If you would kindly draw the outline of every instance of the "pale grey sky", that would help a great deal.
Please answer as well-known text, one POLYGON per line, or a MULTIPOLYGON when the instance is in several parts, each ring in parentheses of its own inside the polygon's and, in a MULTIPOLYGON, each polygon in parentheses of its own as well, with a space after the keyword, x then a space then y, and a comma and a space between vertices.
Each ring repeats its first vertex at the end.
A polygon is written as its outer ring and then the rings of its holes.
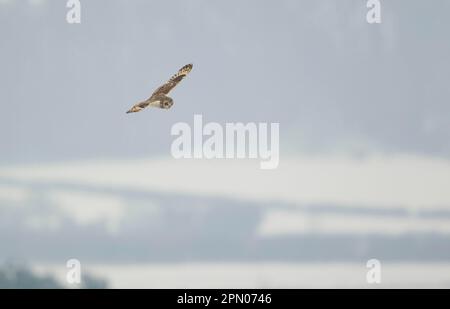
MULTIPOLYGON (((409 261, 448 263, 450 259, 450 195, 448 191, 450 164, 450 42, 448 38, 450 1, 382 1, 382 24, 371 25, 366 22, 366 0, 248 0, 244 1, 192 0, 147 1, 143 0, 82 0, 82 22, 78 25, 66 24, 66 1, 46 0, 22 1, 2 0, 0 8, 0 262, 7 259, 51 263, 63 267, 68 257, 78 256, 86 267, 128 262, 142 273, 142 263, 195 263, 203 268, 208 263, 226 262, 236 272, 242 269, 231 263, 244 261, 258 268, 258 261, 276 262, 290 270, 289 263, 315 262, 319 273, 323 271, 321 261, 353 263, 365 271, 366 260, 375 257, 407 267, 409 261), (259 160, 178 160, 170 157, 171 127, 177 121, 192 123, 194 114, 202 114, 204 122, 280 122, 280 167, 275 170, 259 170, 259 160), (136 114, 124 114, 134 103, 146 99, 152 91, 188 62, 195 64, 191 73, 171 94, 175 104, 170 110, 148 109, 136 114)), ((418 267, 435 286, 448 286, 450 277, 418 267)), ((295 282, 299 272, 277 272, 267 284, 295 282)), ((110 274, 126 284, 128 278, 111 269, 110 274)), ((337 264, 339 272, 348 278, 348 269, 337 264)), ((160 278, 170 278, 166 265, 160 278)), ((147 282, 160 285, 162 281, 155 277, 147 282)), ((413 282, 398 274, 395 278, 413 282)))
POLYGON ((365 19, 365 1, 172 1, 82 1, 82 24, 67 25, 65 17, 67 11, 64 1, 12 1, 0 3, 0 76, 2 112, 0 116, 0 161, 28 161, 147 156, 166 154, 171 144, 170 128, 174 121, 192 121, 193 113, 202 113, 206 121, 280 121, 282 146, 285 152, 402 152, 450 157, 450 121, 449 89, 450 55, 448 1, 382 1, 382 24, 370 26, 365 19), (123 114, 131 105, 147 97, 162 82, 166 80, 181 66, 189 62, 194 62, 194 71, 173 94, 175 105, 171 111, 150 110, 134 115, 123 114))

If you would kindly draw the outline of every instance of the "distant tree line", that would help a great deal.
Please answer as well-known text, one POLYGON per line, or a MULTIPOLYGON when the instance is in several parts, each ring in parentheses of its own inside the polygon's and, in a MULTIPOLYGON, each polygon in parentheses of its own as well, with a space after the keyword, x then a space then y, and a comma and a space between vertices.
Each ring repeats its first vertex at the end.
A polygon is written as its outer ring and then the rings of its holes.
MULTIPOLYGON (((35 273, 28 267, 22 265, 10 264, 0 265, 0 289, 60 289, 67 288, 63 284, 50 275, 39 275, 35 273)), ((78 288, 87 289, 103 289, 108 288, 107 281, 103 279, 94 277, 88 274, 83 274, 82 282, 78 288)))

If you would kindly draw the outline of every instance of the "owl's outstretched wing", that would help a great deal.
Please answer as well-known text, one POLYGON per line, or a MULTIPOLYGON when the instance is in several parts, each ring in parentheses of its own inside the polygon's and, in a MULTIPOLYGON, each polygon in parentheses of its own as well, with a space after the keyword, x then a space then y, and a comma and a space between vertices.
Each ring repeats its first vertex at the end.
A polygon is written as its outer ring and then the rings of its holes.
POLYGON ((188 64, 184 66, 174 75, 164 84, 154 91, 154 92, 149 99, 149 100, 160 95, 166 95, 192 70, 193 65, 192 64, 188 64))

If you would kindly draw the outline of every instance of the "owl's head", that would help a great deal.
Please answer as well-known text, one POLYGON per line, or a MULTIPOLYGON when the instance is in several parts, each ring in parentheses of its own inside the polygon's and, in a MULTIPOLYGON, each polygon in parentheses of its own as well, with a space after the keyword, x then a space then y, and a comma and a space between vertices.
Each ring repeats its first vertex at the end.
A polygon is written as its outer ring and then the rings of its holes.
POLYGON ((160 107, 163 109, 169 109, 173 104, 173 99, 169 97, 165 96, 167 97, 162 98, 160 102, 160 107))

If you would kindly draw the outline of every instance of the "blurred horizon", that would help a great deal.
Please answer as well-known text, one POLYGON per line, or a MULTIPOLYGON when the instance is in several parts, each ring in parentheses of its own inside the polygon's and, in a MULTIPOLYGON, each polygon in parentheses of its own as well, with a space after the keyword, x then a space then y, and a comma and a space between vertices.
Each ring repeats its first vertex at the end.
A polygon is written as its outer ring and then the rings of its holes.
POLYGON ((448 1, 382 1, 382 23, 368 24, 366 1, 297 0, 265 1, 120 1, 81 1, 81 24, 66 23, 66 1, 32 0, 24 1, 0 0, 0 106, 0 265, 6 261, 25 261, 33 272, 50 271, 64 282, 65 261, 77 257, 89 272, 107 281, 110 287, 184 287, 232 287, 242 281, 245 287, 369 286, 365 281, 367 259, 376 258, 387 268, 381 287, 450 287, 450 143, 450 118, 449 91, 450 55, 448 1), (276 122, 280 124, 280 163, 276 170, 259 170, 259 160, 244 159, 228 160, 175 160, 170 154, 172 124, 179 122, 193 123, 193 114, 201 114, 205 122, 276 122), (149 97, 152 92, 187 62, 195 65, 189 76, 169 95, 175 100, 171 110, 149 109, 130 115, 124 114, 132 105, 149 97))

